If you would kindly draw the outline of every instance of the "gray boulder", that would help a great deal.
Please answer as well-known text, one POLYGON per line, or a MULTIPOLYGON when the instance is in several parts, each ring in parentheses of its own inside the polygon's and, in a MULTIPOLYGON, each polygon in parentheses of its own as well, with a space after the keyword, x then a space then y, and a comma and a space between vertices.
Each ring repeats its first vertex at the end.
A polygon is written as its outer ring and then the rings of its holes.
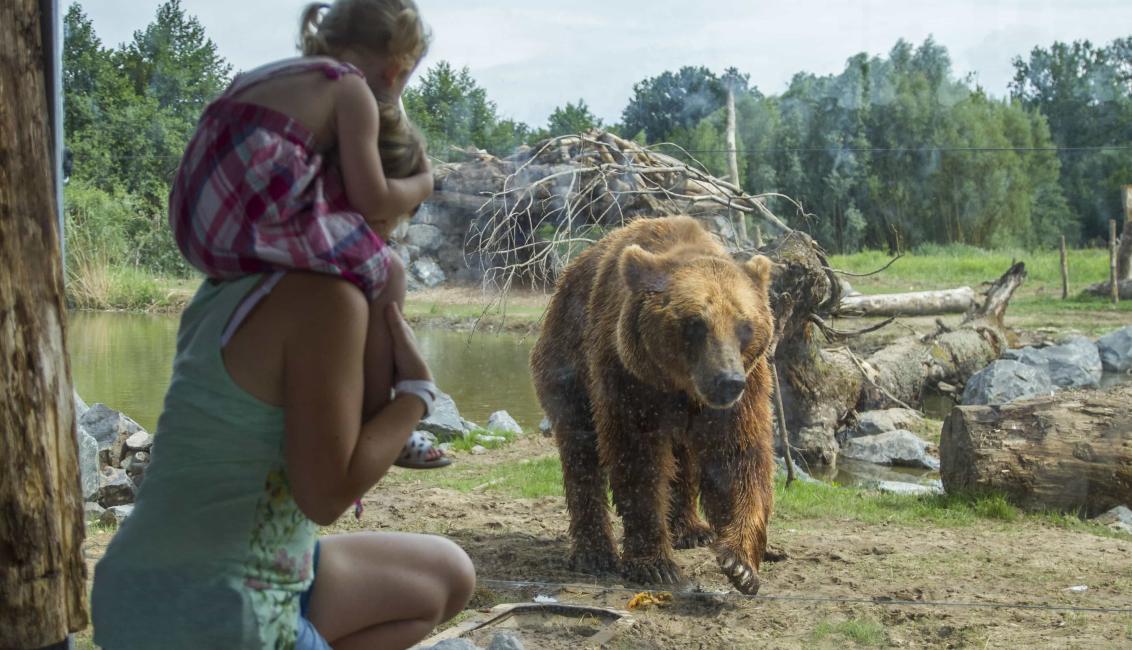
POLYGON ((102 507, 109 508, 113 506, 130 504, 134 501, 136 494, 136 485, 124 470, 109 467, 103 469, 99 475, 99 488, 97 501, 102 507))
POLYGON ((863 412, 859 414, 855 425, 845 429, 838 434, 838 439, 843 445, 845 440, 863 436, 875 435, 895 430, 915 430, 923 426, 924 419, 919 412, 904 408, 890 408, 863 412))
POLYGON ((1122 373, 1132 371, 1132 326, 1128 326, 1101 337, 1096 343, 1103 367, 1106 371, 1122 373))
POLYGON ((539 430, 542 435, 548 437, 552 436, 552 428, 551 423, 548 417, 544 416, 540 421, 539 426, 539 430))
POLYGON ((75 390, 73 394, 76 420, 80 419, 90 408, 75 390))
POLYGON ((941 494, 944 492, 942 484, 937 485, 929 484, 928 485, 893 481, 879 481, 873 487, 880 492, 892 494, 914 496, 941 494))
MULTIPOLYGON (((801 482, 810 483, 822 483, 819 480, 812 477, 804 470, 795 463, 794 464, 795 478, 801 482)), ((776 472, 776 477, 785 479, 787 476, 787 469, 785 459, 781 456, 775 456, 776 472)))
POLYGON ((426 202, 412 219, 412 224, 424 224, 434 226, 443 231, 450 230, 454 225, 454 220, 449 212, 426 202))
POLYGON ((467 430, 455 403, 449 395, 442 393, 434 403, 434 411, 430 417, 424 420, 418 425, 418 429, 434 434, 439 441, 444 442, 463 437, 467 430))
POLYGON ((418 247, 423 253, 434 253, 443 246, 445 239, 443 232, 437 227, 433 225, 414 223, 409 226, 405 240, 407 244, 418 247))
POLYGON ((87 525, 94 523, 99 522, 106 509, 94 502, 87 501, 89 502, 84 502, 84 520, 87 525))
POLYGON ((141 429, 127 438, 125 442, 125 447, 130 451, 143 451, 148 452, 152 446, 154 438, 151 434, 141 429))
POLYGON ((118 527, 131 515, 134 508, 132 504, 124 505, 114 506, 106 509, 101 516, 99 520, 102 525, 118 527))
POLYGON ((514 633, 506 631, 499 631, 494 634, 486 650, 524 650, 524 646, 521 640, 514 633))
POLYGON ((918 467, 935 470, 939 470, 939 460, 927 453, 928 444, 910 431, 904 430, 897 430, 881 434, 856 438, 847 441, 840 453, 846 457, 878 464, 911 467, 918 467))
POLYGON ((969 378, 960 400, 963 405, 1003 404, 1014 400, 1053 394, 1055 388, 1047 372, 1039 368, 1013 360, 999 359, 969 378))
POLYGON ((1099 385, 1103 372, 1102 361, 1096 345, 1088 338, 1081 336, 1074 336, 1061 344, 1041 349, 1049 363, 1050 378, 1055 385, 1064 388, 1093 388, 1099 385))
POLYGON ((100 449, 109 449, 121 438, 126 438, 144 429, 127 416, 100 403, 90 406, 79 420, 79 424, 93 437, 98 441, 100 449))
POLYGON ((1116 507, 1105 513, 1094 518, 1092 522, 1107 526, 1121 532, 1132 534, 1132 509, 1122 505, 1116 507))
POLYGON ((99 448, 97 440, 91 436, 81 427, 77 427, 78 450, 82 495, 84 500, 91 500, 97 498, 99 492, 100 480, 99 448))
POLYGON ((455 639, 446 639, 424 649, 425 650, 482 650, 476 645, 467 639, 457 638, 455 639))
POLYGON ((522 434, 523 432, 521 427, 507 411, 503 410, 492 413, 489 417, 486 427, 489 430, 507 432, 517 434, 522 434))
POLYGON ((422 257, 411 263, 410 268, 413 276, 417 279, 425 286, 429 288, 433 288, 445 282, 446 278, 445 274, 435 260, 429 257, 422 257))
POLYGON ((137 451, 128 455, 125 460, 121 463, 121 467, 134 482, 136 487, 140 487, 144 478, 144 474, 150 461, 150 455, 144 451, 137 451))

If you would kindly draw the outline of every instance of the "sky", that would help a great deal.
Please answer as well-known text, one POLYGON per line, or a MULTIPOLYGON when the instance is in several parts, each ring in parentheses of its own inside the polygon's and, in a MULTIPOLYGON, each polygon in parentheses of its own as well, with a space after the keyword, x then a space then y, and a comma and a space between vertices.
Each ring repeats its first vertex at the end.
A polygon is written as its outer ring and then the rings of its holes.
MULTIPOLYGON (((1057 41, 1088 39, 1097 45, 1132 34, 1132 0, 796 0, 792 2, 725 0, 694 3, 684 0, 573 0, 569 3, 538 0, 417 0, 434 37, 424 67, 442 59, 468 70, 498 106, 500 115, 542 127, 554 108, 582 98, 605 123, 617 123, 637 81, 686 65, 704 65, 718 73, 731 65, 750 75, 751 82, 767 95, 783 93, 794 73, 837 74, 854 54, 885 55, 900 37, 919 45, 929 35, 948 49, 956 76, 971 74, 991 95, 1004 96, 1013 73, 1011 59, 1057 41)), ((299 14, 305 3, 291 0, 182 0, 182 6, 201 21, 220 52, 239 71, 293 54, 299 14)), ((103 44, 111 46, 130 40, 133 32, 151 21, 160 0, 81 0, 103 44)))

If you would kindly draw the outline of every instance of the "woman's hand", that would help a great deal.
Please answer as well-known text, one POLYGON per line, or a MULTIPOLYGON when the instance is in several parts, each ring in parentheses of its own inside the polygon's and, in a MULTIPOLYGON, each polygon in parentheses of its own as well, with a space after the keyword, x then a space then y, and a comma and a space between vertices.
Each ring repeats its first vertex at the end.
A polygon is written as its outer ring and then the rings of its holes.
POLYGON ((417 346, 414 334, 402 315, 397 303, 390 303, 386 309, 386 318, 392 338, 394 362, 394 381, 407 380, 416 380, 433 381, 432 375, 417 346))

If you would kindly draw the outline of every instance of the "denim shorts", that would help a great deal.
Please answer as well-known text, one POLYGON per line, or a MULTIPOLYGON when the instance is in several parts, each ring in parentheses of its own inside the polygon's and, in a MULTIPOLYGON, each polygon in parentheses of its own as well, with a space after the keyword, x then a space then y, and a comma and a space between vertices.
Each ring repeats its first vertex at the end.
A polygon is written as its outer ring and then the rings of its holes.
MULTIPOLYGON (((309 610, 310 599, 314 584, 313 580, 311 585, 300 597, 300 608, 297 632, 296 650, 331 650, 330 646, 306 617, 309 610)), ((312 572, 316 577, 319 557, 319 546, 316 541, 312 562, 312 572)))

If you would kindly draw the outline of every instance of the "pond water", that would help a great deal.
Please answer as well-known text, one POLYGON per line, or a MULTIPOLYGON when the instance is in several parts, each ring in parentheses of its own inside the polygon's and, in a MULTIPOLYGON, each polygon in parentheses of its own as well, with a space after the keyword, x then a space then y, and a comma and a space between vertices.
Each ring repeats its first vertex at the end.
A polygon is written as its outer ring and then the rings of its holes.
MULTIPOLYGON (((100 402, 125 413, 150 431, 155 428, 170 377, 179 320, 176 316, 91 312, 71 314, 67 331, 73 379, 80 396, 89 404, 100 402)), ((416 328, 415 332, 422 352, 433 371, 438 385, 453 397, 465 418, 482 425, 494 410, 507 410, 526 431, 536 431, 542 416, 529 378, 528 355, 534 339, 513 334, 470 334, 440 329, 416 328)))

